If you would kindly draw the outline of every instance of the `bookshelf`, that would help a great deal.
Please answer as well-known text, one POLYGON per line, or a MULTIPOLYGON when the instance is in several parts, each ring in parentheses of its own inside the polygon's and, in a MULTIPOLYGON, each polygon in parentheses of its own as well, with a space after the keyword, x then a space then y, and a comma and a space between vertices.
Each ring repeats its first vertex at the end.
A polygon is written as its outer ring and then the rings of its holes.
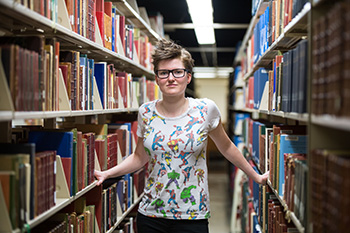
MULTIPOLYGON (((348 173, 344 172, 349 168, 349 144, 346 139, 350 136, 348 105, 348 77, 349 13, 350 5, 349 1, 285 1, 257 1, 258 8, 247 31, 235 60, 238 74, 232 75, 230 85, 230 121, 234 128, 229 130, 243 152, 261 174, 269 167, 270 173, 268 187, 260 187, 258 196, 254 191, 254 186, 248 182, 251 186, 243 200, 249 200, 242 204, 245 211, 241 216, 258 216, 252 226, 247 226, 247 219, 236 218, 232 220, 235 226, 241 221, 245 232, 251 232, 257 225, 264 232, 270 232, 271 228, 285 232, 340 232, 346 229, 346 222, 349 216, 347 191, 349 182, 348 173), (278 100, 272 95, 264 95, 266 91, 275 92, 283 100, 283 94, 286 90, 271 89, 271 81, 281 78, 282 85, 289 73, 283 73, 288 62, 287 54, 296 49, 304 40, 307 40, 305 65, 307 63, 305 74, 307 86, 303 104, 307 106, 303 112, 297 109, 278 109, 278 100), (299 4, 299 9, 289 21, 284 21, 279 33, 272 41, 268 39, 268 48, 264 47, 267 38, 260 39, 257 55, 254 38, 255 34, 254 29, 264 17, 265 3, 271 10, 271 3, 276 4, 290 3, 294 7, 299 4), (276 126, 295 129, 301 126, 306 128, 307 143, 302 144, 306 149, 304 154, 289 154, 281 151, 287 151, 282 145, 281 137, 284 133, 277 137, 275 133, 267 134, 276 126), (254 75, 262 68, 275 71, 274 79, 269 79, 261 86, 254 86, 254 91, 249 92, 251 79, 261 78, 254 75), (274 203, 274 208, 267 210, 255 210, 249 205, 257 200, 261 206, 267 206, 267 195, 270 199, 268 203, 274 203), (256 87, 264 91, 260 100, 263 107, 256 106, 256 96, 248 96, 256 92, 256 87), (282 56, 282 71, 276 73, 274 64, 278 56, 282 56), (240 95, 243 88, 243 102, 237 105, 244 107, 237 108, 232 96, 240 95), (249 114, 248 119, 241 125, 234 124, 242 113, 249 114), (235 135, 235 127, 243 128, 243 135, 235 135), (277 220, 266 222, 266 214, 277 220), (254 127, 261 130, 266 126, 266 131, 254 131, 254 127), (283 169, 279 161, 287 162, 283 169), (235 83, 246 83, 241 87, 235 83), (287 190, 291 191, 295 194, 288 195, 287 190), (267 135, 275 137, 267 139, 267 135), (305 184, 297 186, 297 182, 305 184), (280 157, 276 157, 276 150, 280 157), (270 140, 275 140, 272 145, 270 140)), ((300 76, 302 68, 298 62, 292 64, 298 68, 295 72, 300 76)), ((241 187, 233 192, 244 193, 245 188, 241 187)), ((293 58, 304 59, 293 54, 293 58)), ((297 78, 293 75, 293 85, 297 78)), ((273 29, 267 27, 268 33, 273 29)), ((270 17, 267 26, 272 22, 270 17)), ((299 90, 305 88, 299 85, 299 90)), ((294 145, 293 151, 298 147, 294 145)))
MULTIPOLYGON (((16 157, 26 159, 21 162, 21 169, 16 167, 14 171, 1 167, 0 178, 1 189, 0 196, 1 209, 0 214, 2 218, 0 232, 36 232, 61 218, 61 214, 83 213, 76 211, 84 204, 84 212, 95 226, 95 232, 113 232, 137 206, 143 195, 138 193, 139 183, 133 182, 133 178, 138 174, 129 174, 122 178, 125 186, 122 192, 128 191, 128 197, 115 192, 115 198, 123 198, 126 209, 122 212, 115 213, 116 222, 102 229, 108 221, 103 214, 101 208, 109 206, 102 201, 103 193, 111 195, 111 191, 105 191, 90 177, 92 170, 106 169, 108 160, 122 162, 122 147, 125 142, 125 153, 132 151, 136 140, 131 126, 137 114, 139 105, 146 101, 158 98, 160 94, 155 83, 149 55, 153 45, 161 36, 151 28, 144 12, 138 10, 136 2, 116 0, 111 5, 116 8, 116 14, 125 17, 125 23, 140 31, 140 35, 145 41, 129 41, 128 47, 123 47, 119 31, 115 31, 115 49, 107 48, 104 44, 97 19, 88 22, 93 24, 94 40, 88 37, 87 19, 85 15, 78 16, 81 23, 78 29, 72 29, 66 0, 50 1, 51 6, 42 5, 39 11, 37 1, 23 1, 5 0, 0 2, 0 40, 11 37, 16 38, 28 43, 30 37, 41 38, 45 44, 54 41, 57 49, 56 57, 48 50, 40 54, 46 56, 41 61, 38 76, 53 86, 40 87, 40 91, 53 93, 41 99, 39 105, 43 108, 25 110, 19 109, 14 98, 19 98, 11 85, 12 81, 21 82, 20 78, 7 77, 8 70, 4 46, 5 42, 0 43, 2 55, 0 62, 0 86, 2 90, 0 101, 0 142, 8 144, 15 141, 28 139, 26 133, 31 133, 34 127, 39 127, 42 132, 62 132, 74 135, 73 149, 74 159, 69 160, 57 154, 56 159, 47 164, 34 157, 37 152, 20 154, 1 149, 0 163, 4 162, 5 154, 12 159, 16 157), (77 96, 71 99, 66 79, 64 75, 58 59, 66 51, 73 51, 85 58, 92 60, 92 64, 105 63, 112 73, 104 76, 106 86, 100 90, 101 86, 97 81, 97 73, 88 78, 92 68, 85 73, 86 66, 81 63, 76 82, 71 75, 70 83, 75 81, 77 96), (108 137, 116 133, 107 131, 109 123, 122 125, 112 127, 116 130, 121 127, 128 141, 118 142, 118 146, 113 148, 113 158, 109 157, 113 147, 108 143, 108 137), (17 185, 20 196, 9 199, 6 179, 16 182, 24 182, 25 187, 17 185), (35 203, 33 208, 30 203, 37 199, 38 185, 42 185, 45 201, 45 207, 40 206, 40 213, 35 203), (41 172, 49 173, 50 166, 55 164, 54 170, 43 182, 47 182, 48 188, 37 181, 41 172), (49 198, 45 192, 52 188, 56 194, 49 198), (133 43, 145 43, 143 51, 133 43), (17 181, 13 177, 17 172, 23 174, 17 181), (132 51, 132 57, 126 56, 126 49, 132 51), (48 101, 53 102, 51 107, 45 107, 48 101), (54 206, 49 206, 50 199, 54 199, 54 206), (93 145, 89 135, 94 135, 93 145), (117 80, 127 80, 121 84, 117 80), (73 177, 73 182, 69 182, 69 177, 73 177), (67 164, 75 168, 66 168, 67 164), (23 162, 28 158, 31 162, 23 162), (73 103, 78 105, 73 109, 73 103), (96 147, 93 151, 88 149, 96 147), (31 216, 33 211, 35 216, 31 216)), ((37 97, 26 96, 27 104, 35 106, 37 97)), ((31 73, 25 73, 33 79, 28 80, 28 86, 37 76, 36 70, 31 73)), ((88 1, 96 7, 97 2, 104 4, 103 1, 88 1)), ((44 51, 44 47, 37 46, 37 50, 44 51)), ((10 41, 11 45, 18 42, 10 41)), ((84 0, 80 3, 89 3, 84 0)), ((42 0, 43 4, 49 3, 42 0)), ((83 13, 86 9, 81 8, 83 13)))

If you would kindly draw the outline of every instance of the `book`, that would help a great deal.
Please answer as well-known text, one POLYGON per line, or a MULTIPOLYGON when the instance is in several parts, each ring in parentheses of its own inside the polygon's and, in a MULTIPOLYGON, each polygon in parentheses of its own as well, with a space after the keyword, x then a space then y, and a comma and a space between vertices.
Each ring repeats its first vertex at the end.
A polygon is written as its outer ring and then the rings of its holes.
MULTIPOLYGON (((31 200, 35 199, 34 198, 34 181, 35 157, 35 144, 31 143, 15 143, 17 144, 9 143, 0 143, 1 153, 10 154, 16 154, 20 153, 29 154, 30 158, 30 191, 29 195, 31 200)), ((34 217, 34 211, 35 201, 31 202, 30 201, 29 214, 29 219, 33 219, 34 217)))
POLYGON ((70 94, 68 94, 68 95, 70 99, 71 109, 74 110, 80 110, 80 97, 81 99, 80 93, 81 89, 80 88, 81 84, 80 79, 81 78, 80 73, 80 52, 70 50, 72 51, 61 51, 60 54, 60 64, 65 64, 69 63, 71 64, 70 87, 70 94))
POLYGON ((105 35, 104 40, 105 38, 105 42, 104 44, 106 48, 112 50, 112 2, 104 2, 104 31, 105 35))
POLYGON ((279 179, 278 192, 280 197, 283 197, 285 193, 285 154, 288 153, 293 153, 306 154, 307 152, 307 140, 308 136, 306 135, 297 135, 281 134, 280 136, 279 167, 279 179))
POLYGON ((108 108, 107 103, 107 93, 108 89, 107 76, 108 71, 107 70, 107 63, 105 62, 95 62, 94 65, 94 72, 99 93, 101 100, 102 105, 104 109, 107 109, 108 108))
POLYGON ((74 173, 74 163, 75 159, 73 156, 73 132, 51 131, 30 131, 28 137, 28 142, 35 144, 36 148, 35 147, 36 152, 51 150, 55 150, 60 157, 62 158, 62 162, 64 166, 65 174, 71 176, 66 178, 69 183, 68 187, 70 191, 71 196, 74 195, 74 184, 75 180, 74 173), (71 164, 71 166, 65 166, 65 157, 71 164))
POLYGON ((104 19, 105 21, 104 13, 105 15, 104 6, 104 1, 102 0, 96 0, 96 6, 95 10, 96 15, 95 15, 98 26, 102 40, 103 44, 104 47, 105 45, 105 24, 104 19))
POLYGON ((297 112, 300 113, 306 113, 307 111, 307 88, 308 84, 307 83, 308 78, 307 80, 308 54, 308 40, 302 40, 298 43, 299 51, 299 63, 298 61, 299 72, 298 79, 299 77, 298 86, 299 84, 298 91, 298 96, 299 94, 298 101, 299 101, 298 106, 297 112))
POLYGON ((25 164, 30 164, 30 154, 17 153, 17 154, 12 153, 10 154, 0 154, 1 160, 0 171, 6 171, 7 174, 10 171, 16 174, 9 177, 10 185, 9 190, 10 194, 9 205, 9 215, 13 229, 20 228, 27 222, 26 216, 28 216, 27 211, 28 211, 26 201, 26 193, 28 189, 25 176, 27 175, 25 171, 25 164))

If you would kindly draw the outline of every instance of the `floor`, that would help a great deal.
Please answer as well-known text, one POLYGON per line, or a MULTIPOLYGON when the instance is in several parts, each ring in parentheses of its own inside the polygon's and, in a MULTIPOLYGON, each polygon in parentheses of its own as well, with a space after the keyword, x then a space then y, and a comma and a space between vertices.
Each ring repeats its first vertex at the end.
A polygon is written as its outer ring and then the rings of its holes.
POLYGON ((231 204, 229 190, 229 174, 228 170, 229 166, 227 161, 222 159, 217 160, 210 160, 208 165, 209 169, 209 176, 208 180, 209 184, 210 206, 211 210, 211 217, 209 220, 209 227, 210 233, 230 233, 231 204))

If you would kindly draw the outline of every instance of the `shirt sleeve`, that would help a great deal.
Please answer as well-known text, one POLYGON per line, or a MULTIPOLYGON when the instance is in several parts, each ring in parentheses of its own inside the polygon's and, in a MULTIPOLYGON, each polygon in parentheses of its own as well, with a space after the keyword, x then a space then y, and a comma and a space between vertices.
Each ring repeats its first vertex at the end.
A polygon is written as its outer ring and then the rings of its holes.
POLYGON ((209 128, 209 132, 214 129, 218 126, 221 118, 221 114, 220 111, 215 102, 209 99, 207 99, 208 108, 208 112, 209 128))
POLYGON ((142 116, 142 111, 143 107, 142 105, 139 109, 138 114, 138 119, 137 134, 138 137, 143 138, 144 132, 144 126, 142 116))

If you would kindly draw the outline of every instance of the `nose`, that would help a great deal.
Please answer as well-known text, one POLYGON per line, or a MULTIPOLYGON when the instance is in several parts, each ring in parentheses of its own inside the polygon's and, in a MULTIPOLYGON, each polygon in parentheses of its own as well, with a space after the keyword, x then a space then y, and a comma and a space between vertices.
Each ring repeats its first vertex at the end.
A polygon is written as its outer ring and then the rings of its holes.
POLYGON ((171 73, 170 71, 168 78, 168 80, 175 80, 175 78, 172 71, 171 73))

